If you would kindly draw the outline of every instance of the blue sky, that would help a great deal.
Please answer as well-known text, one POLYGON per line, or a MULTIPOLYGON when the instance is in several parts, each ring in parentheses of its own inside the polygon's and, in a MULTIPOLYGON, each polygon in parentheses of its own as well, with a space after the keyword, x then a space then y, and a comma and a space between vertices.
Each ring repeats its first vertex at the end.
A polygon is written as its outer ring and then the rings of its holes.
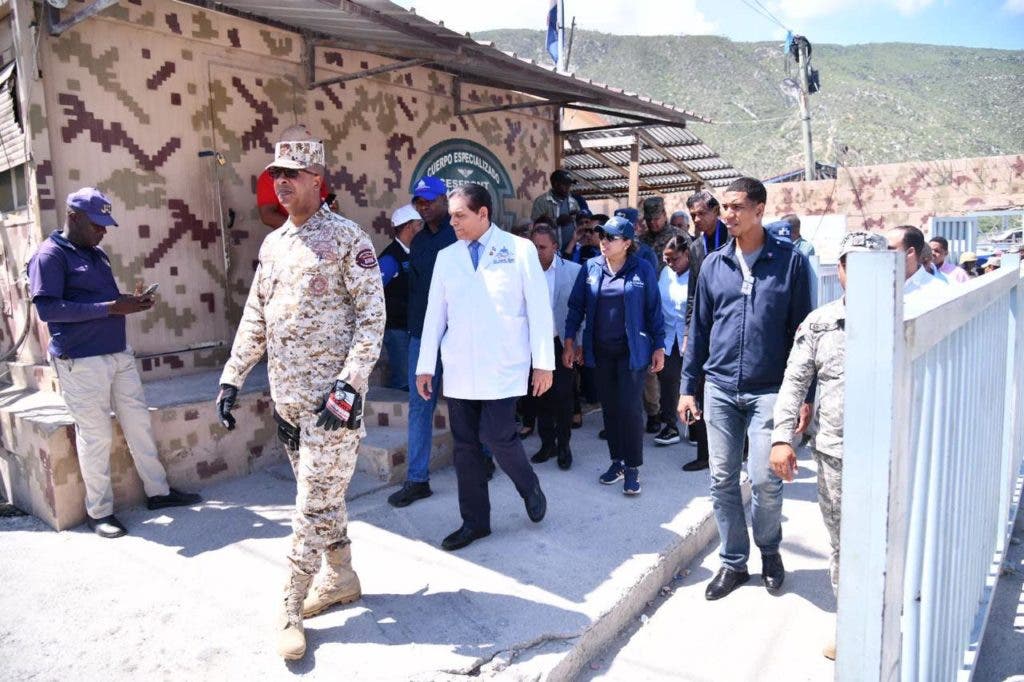
MULTIPOLYGON (((1024 0, 783 0, 564 0, 568 17, 575 15, 580 28, 623 34, 706 34, 723 35, 737 41, 781 40, 785 33, 783 26, 808 37, 812 43, 856 44, 874 42, 906 42, 1024 50, 1024 0), (766 12, 756 10, 759 2, 766 12), (764 15, 772 14, 779 23, 764 15)), ((396 0, 403 8, 415 7, 418 14, 459 31, 478 31, 493 28, 543 28, 549 0, 492 1, 482 0, 396 0)))

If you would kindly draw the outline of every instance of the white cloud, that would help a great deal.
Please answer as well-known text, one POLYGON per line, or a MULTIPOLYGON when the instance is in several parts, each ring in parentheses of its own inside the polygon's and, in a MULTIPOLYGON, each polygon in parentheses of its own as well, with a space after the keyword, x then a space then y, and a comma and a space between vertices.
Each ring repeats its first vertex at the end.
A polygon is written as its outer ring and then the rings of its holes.
POLYGON ((1003 11, 1014 14, 1024 14, 1024 0, 1006 0, 1002 7, 1003 11))
POLYGON ((908 16, 916 13, 932 4, 934 0, 895 0, 894 4, 899 12, 904 15, 908 16))
MULTIPOLYGON (((578 28, 626 35, 709 34, 718 31, 718 25, 698 9, 696 0, 605 0, 598 2, 583 0, 566 0, 565 9, 567 26, 575 14, 578 28)), ((550 4, 548 0, 531 0, 527 2, 487 3, 485 11, 480 0, 396 0, 397 4, 405 8, 414 7, 419 15, 432 21, 443 20, 447 27, 458 32, 472 32, 501 28, 528 28, 539 30, 546 28, 546 18, 550 4)))

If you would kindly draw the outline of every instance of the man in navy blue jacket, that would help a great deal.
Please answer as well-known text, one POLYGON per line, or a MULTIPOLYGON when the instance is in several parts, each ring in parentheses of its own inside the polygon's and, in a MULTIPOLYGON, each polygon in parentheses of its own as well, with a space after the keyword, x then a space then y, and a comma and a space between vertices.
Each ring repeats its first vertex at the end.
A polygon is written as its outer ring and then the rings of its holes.
MULTIPOLYGON (((782 481, 769 467, 773 410, 797 327, 811 310, 807 259, 789 244, 768 235, 762 224, 767 195, 763 184, 752 178, 740 178, 727 187, 721 209, 731 240, 726 246, 707 255, 700 272, 684 363, 679 412, 688 423, 701 416, 695 395, 700 377, 704 375, 703 417, 707 425, 712 482, 711 494, 720 537, 721 568, 707 587, 706 599, 721 599, 750 578, 746 566, 750 548, 740 485, 744 436, 749 437, 749 474, 753 489, 752 518, 754 540, 762 555, 762 581, 773 594, 780 589, 786 575, 779 552, 781 531, 782 481)), ((801 426, 805 426, 807 410, 802 411, 801 426)))

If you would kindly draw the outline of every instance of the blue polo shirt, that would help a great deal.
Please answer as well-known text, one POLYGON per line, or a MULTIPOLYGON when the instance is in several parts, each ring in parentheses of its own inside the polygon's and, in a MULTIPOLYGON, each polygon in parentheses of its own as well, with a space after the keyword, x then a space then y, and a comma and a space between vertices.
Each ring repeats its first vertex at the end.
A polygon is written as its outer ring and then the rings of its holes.
POLYGON ((742 269, 737 259, 735 239, 705 258, 699 273, 682 376, 681 394, 694 395, 701 374, 721 389, 731 392, 777 391, 781 384, 796 330, 811 309, 808 261, 791 243, 780 240, 766 232, 764 245, 750 269, 754 281, 745 288, 742 269))
POLYGON ((620 268, 618 272, 613 274, 605 261, 602 269, 604 274, 599 286, 594 323, 594 343, 599 352, 617 350, 626 348, 625 279, 623 275, 625 268, 620 268))
POLYGON ((113 275, 108 256, 98 247, 86 248, 75 246, 56 230, 39 247, 28 263, 31 297, 40 319, 47 323, 51 339, 48 350, 51 356, 77 358, 121 352, 127 348, 124 315, 108 315, 108 303, 115 300, 121 295, 113 275))
POLYGON ((449 220, 446 216, 435 234, 426 225, 418 232, 411 243, 409 255, 408 330, 413 337, 421 337, 431 280, 438 253, 444 248, 456 242, 457 238, 449 220))

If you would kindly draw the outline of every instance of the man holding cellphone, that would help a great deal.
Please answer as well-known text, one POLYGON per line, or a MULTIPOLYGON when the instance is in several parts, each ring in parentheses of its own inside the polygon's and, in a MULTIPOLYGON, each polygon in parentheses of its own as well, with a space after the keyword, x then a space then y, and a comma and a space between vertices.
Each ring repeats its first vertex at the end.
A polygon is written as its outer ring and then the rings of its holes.
POLYGON ((98 246, 109 227, 116 227, 109 200, 97 189, 86 187, 70 194, 67 199, 68 211, 63 231, 54 231, 39 247, 29 262, 30 291, 40 319, 46 323, 50 334, 49 355, 59 380, 61 393, 75 423, 76 447, 86 491, 87 522, 92 530, 104 539, 124 536, 127 530, 113 514, 113 495, 110 476, 110 450, 112 442, 111 410, 117 415, 145 491, 149 509, 194 505, 201 501, 200 496, 177 491, 169 487, 164 468, 159 459, 146 402, 132 350, 127 346, 125 316, 149 310, 153 304, 154 284, 146 294, 121 294, 113 275, 108 257, 98 246))

